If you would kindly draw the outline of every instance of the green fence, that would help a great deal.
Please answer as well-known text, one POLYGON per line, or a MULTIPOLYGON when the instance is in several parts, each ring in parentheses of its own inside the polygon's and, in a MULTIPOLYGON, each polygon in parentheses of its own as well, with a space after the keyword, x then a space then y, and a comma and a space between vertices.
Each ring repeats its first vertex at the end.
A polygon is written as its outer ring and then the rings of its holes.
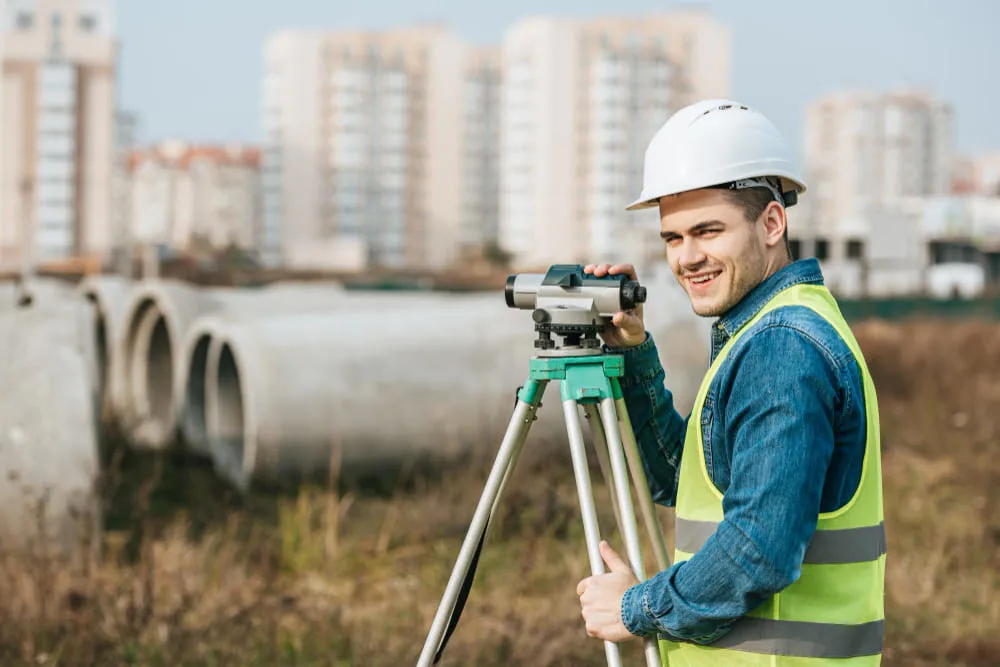
POLYGON ((890 320, 915 319, 1000 319, 1000 297, 984 297, 970 300, 942 300, 927 298, 855 299, 838 299, 841 311, 847 320, 852 321, 874 318, 890 320))

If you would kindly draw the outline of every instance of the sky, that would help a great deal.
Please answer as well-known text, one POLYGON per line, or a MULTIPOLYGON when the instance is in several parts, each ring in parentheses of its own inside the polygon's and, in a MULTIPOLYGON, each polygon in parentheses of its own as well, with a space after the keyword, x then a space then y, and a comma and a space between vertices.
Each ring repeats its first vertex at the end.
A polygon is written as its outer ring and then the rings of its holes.
MULTIPOLYGON (((804 110, 817 96, 839 89, 865 88, 880 91, 902 86, 926 89, 954 107, 956 149, 972 155, 1000 149, 1000 4, 994 0, 866 0, 727 0, 703 3, 731 30, 732 68, 732 98, 761 109, 800 150, 804 110)), ((121 45, 119 107, 139 114, 139 143, 171 139, 218 142, 258 142, 260 137, 262 46, 268 35, 282 29, 383 29, 430 21, 442 23, 471 43, 500 43, 505 29, 520 20, 537 15, 591 18, 609 14, 642 15, 681 5, 660 0, 505 0, 501 1, 440 0, 117 0, 118 35, 121 45)))

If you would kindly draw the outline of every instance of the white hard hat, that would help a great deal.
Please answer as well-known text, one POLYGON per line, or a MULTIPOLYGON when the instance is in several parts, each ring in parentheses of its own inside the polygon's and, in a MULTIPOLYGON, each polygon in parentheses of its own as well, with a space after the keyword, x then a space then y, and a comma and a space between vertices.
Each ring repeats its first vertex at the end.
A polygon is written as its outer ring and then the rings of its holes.
POLYGON ((660 197, 703 188, 725 186, 735 189, 743 187, 767 187, 773 191, 780 188, 780 200, 787 206, 793 205, 806 189, 789 146, 775 126, 760 112, 741 103, 723 99, 712 99, 694 103, 675 112, 655 134, 645 153, 643 187, 640 198, 626 208, 632 210, 656 207, 660 197))

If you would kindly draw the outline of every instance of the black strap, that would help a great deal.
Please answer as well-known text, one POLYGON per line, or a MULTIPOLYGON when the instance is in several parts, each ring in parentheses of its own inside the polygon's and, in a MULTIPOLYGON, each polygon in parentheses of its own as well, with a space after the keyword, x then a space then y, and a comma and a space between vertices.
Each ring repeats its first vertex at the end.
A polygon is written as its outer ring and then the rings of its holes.
POLYGON ((436 652, 433 664, 437 665, 440 660, 449 639, 456 627, 472 586, 480 555, 484 545, 490 522, 487 521, 482 533, 468 569, 449 621, 447 629, 436 652))
MULTIPOLYGON (((471 589, 480 556, 484 546, 486 538, 490 528, 492 517, 501 498, 497 497, 479 539, 457 599, 449 620, 448 626, 437 650, 432 664, 437 665, 442 657, 445 648, 457 625, 471 589)), ((524 386, 520 386, 515 392, 514 407, 516 411, 520 392, 524 386)))

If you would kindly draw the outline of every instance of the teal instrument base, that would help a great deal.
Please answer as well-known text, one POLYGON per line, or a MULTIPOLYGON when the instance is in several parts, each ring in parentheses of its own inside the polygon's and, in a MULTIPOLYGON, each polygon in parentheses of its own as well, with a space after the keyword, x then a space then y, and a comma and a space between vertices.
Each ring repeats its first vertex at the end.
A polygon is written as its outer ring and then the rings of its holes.
POLYGON ((618 379, 624 372, 624 361, 621 355, 605 354, 576 357, 535 357, 531 359, 528 382, 518 393, 519 399, 530 404, 537 404, 548 381, 560 380, 562 401, 573 400, 582 404, 597 403, 608 398, 617 400, 623 397, 618 379))

